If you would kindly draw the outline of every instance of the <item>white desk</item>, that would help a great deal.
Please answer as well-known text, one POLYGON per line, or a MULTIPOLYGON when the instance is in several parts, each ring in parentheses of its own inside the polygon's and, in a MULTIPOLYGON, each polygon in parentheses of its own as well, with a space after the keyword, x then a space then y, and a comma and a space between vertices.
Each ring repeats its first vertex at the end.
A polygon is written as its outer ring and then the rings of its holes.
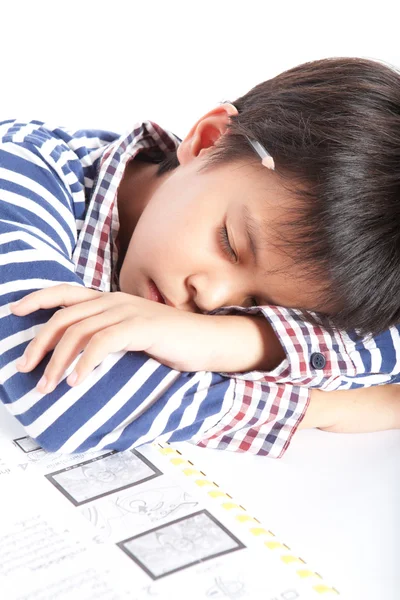
POLYGON ((187 443, 173 445, 237 500, 314 569, 341 592, 344 598, 351 600, 399 600, 400 596, 400 480, 400 430, 368 434, 337 434, 311 430, 297 432, 284 458, 278 460, 224 451, 202 449, 187 443))
MULTIPOLYGON (((353 435, 328 433, 315 430, 297 432, 284 458, 278 460, 231 452, 203 449, 188 443, 172 444, 182 453, 256 517, 326 580, 340 591, 342 600, 400 600, 400 545, 397 538, 400 533, 400 431, 353 435)), ((0 425, 11 434, 24 431, 0 404, 0 425)))

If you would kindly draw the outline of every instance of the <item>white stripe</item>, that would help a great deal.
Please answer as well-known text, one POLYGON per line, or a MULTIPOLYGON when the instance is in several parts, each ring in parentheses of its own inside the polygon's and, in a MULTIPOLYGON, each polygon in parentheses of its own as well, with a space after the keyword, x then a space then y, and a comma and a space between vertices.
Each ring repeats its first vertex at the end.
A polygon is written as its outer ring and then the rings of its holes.
POLYGON ((85 187, 91 189, 93 186, 93 179, 86 177, 84 177, 84 183, 85 187))
POLYGON ((113 142, 106 142, 104 145, 96 149, 91 151, 88 155, 81 158, 80 160, 83 166, 85 167, 92 166, 95 161, 104 153, 106 148, 112 143, 115 143, 113 142))
MULTIPOLYGON (((36 202, 13 192, 5 190, 1 190, 0 197, 0 202, 6 202, 14 206, 18 206, 38 216, 49 225, 58 235, 64 243, 65 246, 70 254, 72 253, 73 245, 68 235, 60 222, 54 217, 43 207, 36 202)), ((76 234, 75 222, 71 233, 76 234)))
POLYGON ((361 358, 360 352, 355 348, 350 352, 350 356, 354 364, 355 364, 357 376, 358 375, 365 373, 366 369, 364 363, 361 358))
POLYGON ((68 146, 75 152, 77 150, 82 148, 87 149, 97 150, 110 142, 103 140, 99 136, 92 137, 88 137, 84 136, 76 137, 70 133, 70 134, 73 139, 68 142, 68 146))
POLYGON ((5 264, 11 264, 12 262, 27 263, 32 262, 33 264, 39 260, 53 260, 58 265, 66 267, 70 271, 74 272, 74 265, 64 254, 54 249, 36 237, 22 231, 14 231, 0 235, 0 243, 6 243, 12 241, 24 241, 34 248, 8 252, 4 254, 0 254, 0 265, 5 264), (44 254, 38 254, 39 252, 44 254))
POLYGON ((11 234, 16 234, 14 240, 19 240, 20 236, 19 235, 20 231, 25 231, 30 232, 41 238, 44 241, 55 249, 60 250, 59 245, 50 237, 37 228, 27 224, 20 224, 13 221, 8 220, 4 219, 0 219, 0 223, 8 224, 13 226, 14 230, 10 232, 2 234, 0 232, 0 242, 2 244, 3 236, 11 234), (18 230, 14 231, 17 226, 18 230))
MULTIPOLYGON (((32 290, 39 290, 65 283, 79 287, 83 287, 83 284, 73 281, 66 282, 55 279, 46 279, 37 278, 33 279, 17 279, 13 281, 7 281, 4 283, 0 284, 0 297, 15 291, 32 290)), ((7 316, 12 313, 9 309, 9 304, 6 304, 0 307, 0 319, 5 316, 7 316), (7 309, 7 313, 3 312, 7 309)))
MULTIPOLYGON (((29 249, 17 251, 12 251, 0 256, 0 265, 9 264, 28 263, 32 263, 33 267, 38 261, 49 261, 50 257, 54 253, 49 252, 50 256, 44 254, 38 254, 36 248, 32 249, 29 249)), ((71 269, 71 264, 64 259, 58 252, 58 256, 61 258, 57 261, 60 265, 63 261, 66 267, 67 265, 70 271, 71 269)), ((50 251, 53 249, 49 248, 50 251)))
POLYGON ((23 142, 27 136, 31 134, 35 131, 41 127, 36 124, 29 122, 30 123, 23 124, 18 131, 14 132, 11 134, 14 142, 19 143, 23 142))
POLYGON ((371 353, 371 373, 379 373, 381 369, 382 363, 382 357, 381 350, 377 347, 375 339, 372 339, 371 342, 370 355, 371 353))

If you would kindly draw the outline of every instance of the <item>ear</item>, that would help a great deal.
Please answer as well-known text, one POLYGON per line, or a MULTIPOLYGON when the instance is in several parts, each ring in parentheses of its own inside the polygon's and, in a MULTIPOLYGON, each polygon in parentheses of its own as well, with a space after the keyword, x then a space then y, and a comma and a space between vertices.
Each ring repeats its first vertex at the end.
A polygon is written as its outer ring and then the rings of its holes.
POLYGON ((178 147, 177 152, 177 157, 181 165, 187 164, 198 156, 214 146, 225 132, 231 116, 239 114, 237 110, 232 104, 226 102, 216 107, 199 119, 178 147))

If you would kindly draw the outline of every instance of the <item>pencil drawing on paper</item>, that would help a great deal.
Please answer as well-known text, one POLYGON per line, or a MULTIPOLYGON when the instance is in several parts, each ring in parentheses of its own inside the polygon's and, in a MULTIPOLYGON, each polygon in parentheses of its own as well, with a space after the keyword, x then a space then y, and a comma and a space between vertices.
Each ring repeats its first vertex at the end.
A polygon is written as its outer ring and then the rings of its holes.
POLYGON ((244 544, 237 538, 221 523, 206 510, 202 510, 181 518, 116 544, 131 558, 153 579, 157 579, 198 563, 244 548, 244 544))
POLYGON ((223 598, 229 600, 237 600, 246 596, 245 584, 241 581, 232 578, 229 580, 224 580, 222 577, 218 576, 214 578, 214 585, 206 591, 206 597, 213 600, 223 598))
POLYGON ((55 472, 47 474, 46 478, 76 506, 80 505, 105 496, 120 490, 134 486, 162 475, 161 471, 135 449, 127 452, 112 452, 75 465, 70 466, 55 472))
POLYGON ((197 508, 199 503, 187 492, 179 486, 174 484, 166 485, 162 478, 158 478, 135 487, 126 489, 102 499, 94 503, 81 506, 81 513, 96 527, 97 533, 94 539, 98 543, 106 541, 117 542, 129 536, 135 535, 149 529, 158 523, 162 523, 191 513, 197 508))

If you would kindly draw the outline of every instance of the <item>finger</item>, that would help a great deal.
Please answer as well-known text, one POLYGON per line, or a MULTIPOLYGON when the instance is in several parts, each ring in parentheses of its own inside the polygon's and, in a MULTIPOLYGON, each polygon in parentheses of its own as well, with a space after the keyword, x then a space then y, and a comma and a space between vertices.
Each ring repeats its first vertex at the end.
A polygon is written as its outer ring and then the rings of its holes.
POLYGON ((51 317, 47 323, 43 324, 35 338, 27 345, 23 354, 17 362, 16 366, 19 371, 27 372, 32 370, 41 362, 48 352, 52 350, 59 342, 67 329, 76 323, 81 323, 89 318, 106 311, 109 301, 106 296, 102 295, 94 300, 78 304, 58 311, 51 317))
POLYGON ((105 293, 84 287, 83 285, 62 284, 53 286, 30 293, 16 303, 10 304, 10 311, 19 316, 27 315, 40 309, 46 309, 61 306, 69 306, 97 298, 105 293))
MULTIPOLYGON (((54 389, 62 377, 65 371, 76 358, 83 349, 89 345, 93 337, 99 334, 121 320, 121 314, 120 310, 115 309, 90 318, 80 323, 76 323, 72 326, 68 328, 55 348, 52 356, 43 374, 42 378, 37 385, 38 389, 43 393, 48 393, 54 389)), ((106 337, 100 336, 103 341, 105 347, 105 355, 110 352, 108 342, 106 337)))
POLYGON ((128 345, 132 343, 132 327, 127 327, 127 322, 124 320, 116 324, 100 331, 91 337, 73 371, 67 378, 67 383, 72 386, 80 384, 109 354, 125 350, 128 345))

